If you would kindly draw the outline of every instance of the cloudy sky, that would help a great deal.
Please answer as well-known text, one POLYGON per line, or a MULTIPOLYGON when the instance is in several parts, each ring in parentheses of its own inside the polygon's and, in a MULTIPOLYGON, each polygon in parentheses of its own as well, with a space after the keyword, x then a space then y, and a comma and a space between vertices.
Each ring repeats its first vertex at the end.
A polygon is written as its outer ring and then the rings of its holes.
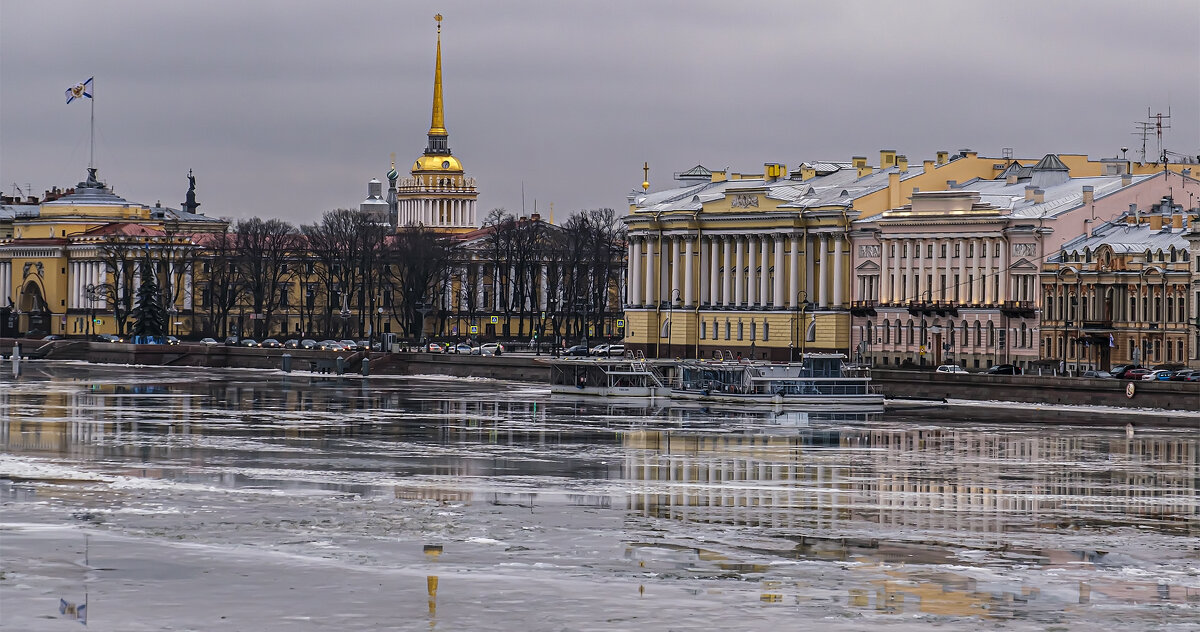
POLYGON ((203 212, 224 217, 271 216, 308 223, 328 209, 358 205, 370 177, 384 178, 392 151, 402 173, 422 151, 430 120, 436 12, 444 13, 443 44, 446 120, 451 146, 481 190, 480 208, 522 209, 546 212, 553 202, 557 220, 573 209, 624 206, 626 194, 642 180, 642 163, 649 162, 652 187, 668 186, 671 173, 697 164, 750 172, 766 163, 847 158, 892 148, 919 162, 939 149, 971 148, 992 156, 1011 146, 1019 157, 1055 152, 1113 156, 1124 146, 1139 156, 1141 140, 1131 134, 1148 109, 1173 112, 1165 146, 1180 153, 1200 155, 1200 2, 1185 0, 1134 2, 1111 0, 973 2, 926 0, 915 2, 656 2, 609 0, 591 2, 314 0, 201 2, 0 0, 0 186, 10 195, 14 183, 41 191, 81 180, 88 160, 88 103, 64 104, 63 90, 93 74, 96 78, 96 161, 102 177, 128 200, 179 206, 193 169, 203 212))

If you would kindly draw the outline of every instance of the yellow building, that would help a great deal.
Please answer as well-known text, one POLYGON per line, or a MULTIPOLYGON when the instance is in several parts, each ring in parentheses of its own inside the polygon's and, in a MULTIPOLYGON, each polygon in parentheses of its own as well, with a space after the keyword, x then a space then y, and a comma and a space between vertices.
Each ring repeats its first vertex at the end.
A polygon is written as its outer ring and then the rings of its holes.
POLYGON ((35 333, 61 335, 116 334, 121 319, 128 317, 144 261, 148 259, 163 286, 169 287, 175 303, 167 308, 176 320, 175 330, 185 334, 191 326, 190 235, 199 231, 224 230, 225 222, 185 210, 134 203, 117 196, 97 176, 96 169, 89 169, 88 179, 65 191, 51 190, 39 204, 0 205, 0 225, 7 224, 0 237, 0 335, 35 333))
POLYGON ((946 188, 963 179, 996 177, 1011 160, 980 157, 975 151, 943 152, 918 166, 892 150, 882 150, 878 166, 868 166, 866 157, 855 157, 849 162, 808 162, 789 172, 784 164, 768 163, 761 174, 740 174, 697 167, 675 175, 676 187, 650 192, 648 182, 629 196, 628 235, 628 281, 625 332, 627 348, 655 357, 708 357, 717 352, 776 360, 792 359, 805 352, 847 352, 850 345, 850 245, 848 234, 853 220, 900 206, 917 190, 946 188))

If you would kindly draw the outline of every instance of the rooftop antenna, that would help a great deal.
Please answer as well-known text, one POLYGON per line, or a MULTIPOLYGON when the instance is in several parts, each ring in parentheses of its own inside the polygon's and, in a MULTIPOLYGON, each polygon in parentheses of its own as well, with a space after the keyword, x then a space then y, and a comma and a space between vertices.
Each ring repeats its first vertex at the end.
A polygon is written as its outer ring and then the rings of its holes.
POLYGON ((1149 133, 1153 128, 1153 124, 1149 122, 1144 122, 1140 121, 1135 123, 1135 132, 1131 133, 1135 136, 1141 136, 1142 147, 1141 150, 1141 163, 1146 163, 1146 150, 1147 140, 1149 133))
POLYGON ((1169 118, 1170 120, 1170 106, 1168 106, 1168 113, 1165 115, 1160 112, 1151 117, 1149 115, 1150 110, 1148 107, 1148 118, 1153 118, 1155 125, 1157 143, 1158 155, 1161 156, 1161 161, 1165 164, 1167 161, 1166 155, 1163 149, 1163 129, 1170 129, 1169 118), (1169 121, 1164 125, 1164 120, 1169 121))

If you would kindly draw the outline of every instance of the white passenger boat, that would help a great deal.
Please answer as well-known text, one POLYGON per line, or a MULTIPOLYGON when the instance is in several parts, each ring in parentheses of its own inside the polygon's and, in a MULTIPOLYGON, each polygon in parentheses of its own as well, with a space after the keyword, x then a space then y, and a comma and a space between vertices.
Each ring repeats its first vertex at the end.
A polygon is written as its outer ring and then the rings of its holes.
POLYGON ((801 362, 771 363, 729 359, 685 361, 678 365, 670 393, 671 398, 707 402, 750 403, 815 406, 844 410, 882 406, 885 397, 871 383, 867 367, 850 367, 844 364, 845 355, 839 354, 806 354, 801 362))
POLYGON ((612 397, 667 397, 669 388, 653 362, 638 358, 565 358, 551 362, 551 390, 552 394, 612 397))

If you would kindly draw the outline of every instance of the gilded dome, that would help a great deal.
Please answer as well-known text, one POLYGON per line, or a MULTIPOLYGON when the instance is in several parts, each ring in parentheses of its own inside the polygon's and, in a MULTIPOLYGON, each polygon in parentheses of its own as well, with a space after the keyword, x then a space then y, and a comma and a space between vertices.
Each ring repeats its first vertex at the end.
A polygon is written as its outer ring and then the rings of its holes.
POLYGON ((461 162, 455 157, 448 155, 423 155, 413 164, 412 173, 423 172, 462 172, 463 168, 461 162))

